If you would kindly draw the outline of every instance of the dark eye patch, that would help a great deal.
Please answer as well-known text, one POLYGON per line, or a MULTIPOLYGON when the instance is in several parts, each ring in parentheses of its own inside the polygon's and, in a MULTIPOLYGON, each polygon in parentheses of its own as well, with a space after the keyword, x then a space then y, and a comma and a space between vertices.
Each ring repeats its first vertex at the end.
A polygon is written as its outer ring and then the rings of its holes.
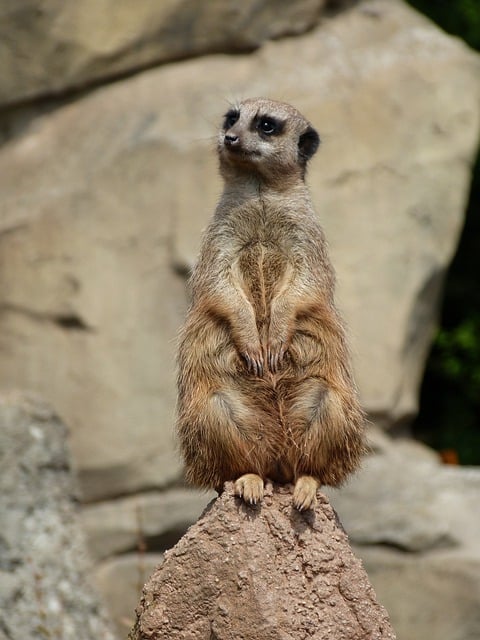
POLYGON ((255 123, 255 128, 262 134, 267 136, 278 135, 283 131, 285 123, 271 116, 263 115, 265 116, 257 116, 255 123))
POLYGON ((238 120, 240 115, 240 112, 236 109, 231 109, 225 114, 223 127, 226 131, 227 130, 233 126, 238 120))

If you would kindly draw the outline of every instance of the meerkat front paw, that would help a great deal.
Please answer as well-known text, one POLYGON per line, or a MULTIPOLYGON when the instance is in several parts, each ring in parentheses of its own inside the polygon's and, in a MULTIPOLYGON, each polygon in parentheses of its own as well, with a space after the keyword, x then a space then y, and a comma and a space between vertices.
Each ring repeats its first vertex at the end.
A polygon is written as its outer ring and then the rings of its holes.
POLYGON ((320 485, 319 481, 315 478, 311 476, 302 476, 297 479, 294 490, 293 501, 295 507, 300 511, 302 511, 314 508, 317 504, 316 491, 320 485))
POLYGON ((269 340, 267 347, 267 361, 269 369, 273 373, 277 372, 280 368, 284 358, 286 352, 288 347, 286 342, 279 340, 269 340))
POLYGON ((236 480, 234 487, 234 493, 248 503, 252 505, 255 505, 262 500, 264 493, 264 483, 262 478, 256 474, 250 473, 252 474, 244 474, 236 480))
POLYGON ((257 347, 248 347, 240 352, 247 365, 247 368, 249 372, 254 374, 257 377, 262 377, 264 370, 264 357, 262 349, 259 343, 257 347))

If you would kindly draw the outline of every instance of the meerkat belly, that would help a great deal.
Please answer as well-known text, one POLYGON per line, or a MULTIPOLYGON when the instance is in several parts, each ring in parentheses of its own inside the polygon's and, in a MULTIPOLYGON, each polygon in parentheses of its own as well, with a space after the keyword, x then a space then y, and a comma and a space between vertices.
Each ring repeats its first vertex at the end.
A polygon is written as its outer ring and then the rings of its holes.
POLYGON ((244 291, 254 308, 259 328, 269 320, 271 300, 280 286, 287 267, 287 257, 277 247, 257 242, 249 245, 240 252, 238 263, 244 291))

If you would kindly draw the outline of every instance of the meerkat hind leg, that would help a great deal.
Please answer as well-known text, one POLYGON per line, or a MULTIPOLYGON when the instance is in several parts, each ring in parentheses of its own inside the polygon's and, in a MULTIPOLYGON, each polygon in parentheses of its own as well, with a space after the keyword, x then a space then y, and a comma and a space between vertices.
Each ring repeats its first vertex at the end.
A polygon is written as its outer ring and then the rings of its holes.
POLYGON ((317 504, 316 491, 320 487, 320 482, 312 476, 305 475, 298 478, 295 485, 293 497, 294 506, 300 511, 311 509, 317 504))
POLYGON ((262 478, 256 474, 252 473, 242 475, 236 480, 234 488, 235 495, 239 496, 246 502, 253 505, 262 500, 264 492, 264 483, 262 478))

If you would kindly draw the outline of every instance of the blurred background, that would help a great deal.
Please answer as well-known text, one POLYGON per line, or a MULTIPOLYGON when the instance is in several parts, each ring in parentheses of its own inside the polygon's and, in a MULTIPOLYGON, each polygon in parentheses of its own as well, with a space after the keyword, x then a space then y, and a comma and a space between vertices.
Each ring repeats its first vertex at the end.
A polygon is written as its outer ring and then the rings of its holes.
POLYGON ((185 488, 173 437, 176 335, 188 305, 187 277, 222 186, 216 168, 215 138, 223 114, 234 100, 260 95, 293 103, 319 130, 323 144, 310 165, 308 181, 338 275, 338 302, 349 327, 358 386, 369 417, 372 449, 362 470, 342 491, 327 491, 401 640, 469 640, 480 637, 480 334, 480 166, 477 159, 480 123, 480 9, 478 0, 260 0, 161 0, 78 0, 74 4, 50 0, 0 0, 0 384, 2 389, 0 445, 4 528, 0 548, 6 559, 0 576, 0 636, 54 638, 126 637, 144 580, 214 495, 185 488), (101 609, 87 594, 83 612, 72 613, 75 589, 56 592, 60 579, 45 576, 56 561, 66 571, 67 556, 97 586, 114 626, 110 637, 107 622, 75 631, 58 619, 65 601, 74 620, 101 609), (50 474, 45 486, 32 474, 27 468, 50 474), (29 594, 18 585, 29 576, 36 587, 29 594), (16 623, 12 625, 12 605, 23 598, 16 623), (62 423, 68 427, 68 452, 63 449, 62 423), (70 485, 69 465, 74 467, 77 490, 70 485), (36 631, 29 636, 26 618, 36 631))

